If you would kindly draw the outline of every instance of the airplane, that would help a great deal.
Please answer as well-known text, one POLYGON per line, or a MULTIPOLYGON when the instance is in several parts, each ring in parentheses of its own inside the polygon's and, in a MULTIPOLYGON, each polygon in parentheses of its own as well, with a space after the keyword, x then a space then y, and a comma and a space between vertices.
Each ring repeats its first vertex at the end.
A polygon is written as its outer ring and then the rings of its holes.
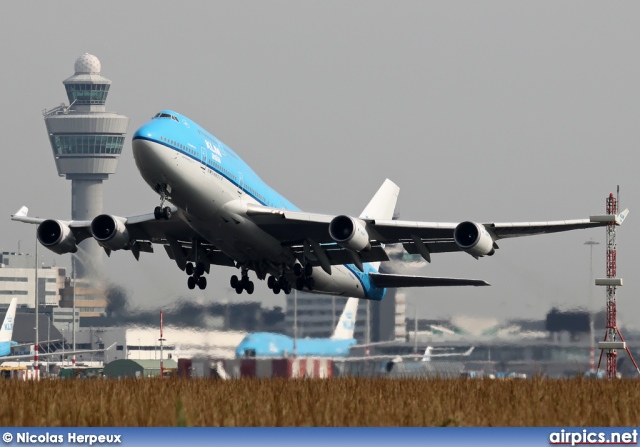
POLYGON ((160 196, 160 205, 151 213, 127 217, 105 214, 86 221, 29 218, 27 206, 12 215, 13 220, 38 225, 37 236, 40 243, 57 254, 74 253, 83 240, 93 237, 109 256, 115 250, 130 250, 138 261, 141 252, 153 252, 153 244, 162 245, 171 259, 188 275, 188 289, 206 288, 211 265, 234 267, 240 269, 240 277, 232 275, 229 284, 238 294, 254 292, 254 283, 249 277, 250 270, 275 293, 290 293, 292 289, 380 301, 389 287, 488 286, 483 280, 430 277, 378 273, 378 263, 390 260, 384 249, 385 244, 400 244, 409 254, 419 254, 429 263, 433 254, 448 252, 465 252, 477 259, 494 254, 498 248, 497 241, 508 238, 598 227, 610 224, 621 225, 628 213, 627 209, 617 215, 593 216, 585 219, 544 222, 503 223, 466 221, 454 223, 404 221, 392 219, 400 187, 387 178, 359 216, 316 214, 302 211, 266 184, 235 152, 206 130, 185 116, 171 110, 162 110, 133 134, 132 149, 136 165, 145 182, 160 196))
MULTIPOLYGON (((434 353, 435 348, 431 346, 427 346, 425 350, 424 354, 404 354, 400 355, 386 354, 362 356, 354 356, 335 360, 345 361, 378 360, 385 360, 394 363, 399 363, 408 360, 414 360, 424 362, 430 362, 432 357, 466 357, 471 355, 471 354, 475 348, 474 346, 463 352, 457 353, 434 353)), ((378 342, 367 345, 362 346, 370 346, 394 343, 396 342, 378 342)))
MULTIPOLYGON (((0 363, 6 361, 26 359, 33 359, 35 354, 31 354, 11 355, 11 349, 21 345, 10 339, 12 338, 17 304, 17 298, 13 297, 11 301, 0 330, 0 363)), ((86 350, 64 351, 66 352, 57 351, 45 353, 39 353, 38 358, 56 355, 76 355, 100 352, 110 349, 115 345, 115 343, 107 348, 92 350, 86 350)))
POLYGON ((285 357, 289 355, 296 355, 302 357, 346 357, 352 347, 357 346, 353 336, 359 299, 351 297, 347 300, 345 307, 331 337, 327 338, 296 338, 294 351, 294 339, 282 334, 265 332, 248 334, 236 348, 236 357, 285 357))
POLYGON ((0 329, 0 358, 1 358, 10 354, 12 347, 18 346, 17 342, 11 340, 13 332, 13 328, 17 304, 17 297, 13 297, 11 301, 3 322, 2 326, 0 329))

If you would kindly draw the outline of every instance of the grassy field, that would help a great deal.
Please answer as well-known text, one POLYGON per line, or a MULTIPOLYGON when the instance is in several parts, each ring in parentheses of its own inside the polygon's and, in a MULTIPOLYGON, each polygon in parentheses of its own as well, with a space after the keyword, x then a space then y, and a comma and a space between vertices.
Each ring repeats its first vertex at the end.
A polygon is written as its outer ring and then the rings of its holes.
POLYGON ((640 426, 640 382, 633 380, 586 380, 582 379, 550 380, 396 379, 344 379, 322 380, 246 379, 229 381, 168 379, 118 380, 44 380, 38 382, 6 380, 0 382, 0 421, 1 426, 523 426, 640 426))

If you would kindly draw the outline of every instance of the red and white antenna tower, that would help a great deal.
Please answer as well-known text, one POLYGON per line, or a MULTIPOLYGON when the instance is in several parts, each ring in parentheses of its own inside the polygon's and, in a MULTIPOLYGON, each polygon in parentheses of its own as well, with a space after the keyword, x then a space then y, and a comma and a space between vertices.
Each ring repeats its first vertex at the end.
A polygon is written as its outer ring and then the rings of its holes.
POLYGON ((606 350, 607 363, 606 370, 607 378, 612 379, 617 377, 617 350, 622 349, 626 350, 640 376, 640 371, 617 325, 616 294, 616 290, 617 286, 622 286, 622 278, 616 278, 616 272, 617 268, 616 255, 617 246, 616 241, 616 217, 618 208, 619 188, 618 186, 617 195, 614 199, 612 192, 606 200, 606 214, 611 217, 607 220, 606 231, 606 271, 607 277, 604 279, 596 279, 595 284, 597 285, 606 286, 606 331, 604 341, 599 343, 598 346, 601 351, 598 367, 599 372, 602 359, 602 355, 606 350))

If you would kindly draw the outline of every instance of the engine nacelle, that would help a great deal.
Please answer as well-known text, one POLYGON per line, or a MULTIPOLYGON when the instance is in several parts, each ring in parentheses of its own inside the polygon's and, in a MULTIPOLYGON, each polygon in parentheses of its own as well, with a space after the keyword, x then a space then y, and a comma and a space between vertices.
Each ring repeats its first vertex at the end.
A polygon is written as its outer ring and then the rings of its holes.
POLYGON ((37 229, 37 238, 41 244, 57 254, 75 253, 78 250, 75 238, 69 227, 66 223, 55 220, 49 219, 42 222, 37 229))
POLYGON ((329 225, 329 233, 333 240, 337 242, 344 247, 353 250, 357 252, 362 251, 366 251, 371 248, 369 236, 366 230, 366 224, 361 220, 343 214, 332 219, 329 225))
POLYGON ((130 245, 130 236, 124 223, 124 219, 119 217, 106 214, 102 214, 94 218, 90 227, 93 236, 102 247, 112 250, 124 249, 130 245))
POLYGON ((475 257, 490 256, 494 254, 495 252, 493 239, 483 225, 473 222, 468 221, 458 224, 454 231, 454 239, 457 245, 464 251, 475 257))

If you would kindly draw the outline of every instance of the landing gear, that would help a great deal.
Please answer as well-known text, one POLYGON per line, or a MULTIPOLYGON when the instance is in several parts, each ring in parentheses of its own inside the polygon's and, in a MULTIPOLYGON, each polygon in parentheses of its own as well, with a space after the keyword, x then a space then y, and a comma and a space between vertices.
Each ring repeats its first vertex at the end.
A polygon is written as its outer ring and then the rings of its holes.
POLYGON ((279 294, 281 290, 286 294, 291 293, 292 288, 291 284, 284 275, 279 277, 271 276, 270 275, 267 281, 267 286, 272 290, 274 294, 279 294))
POLYGON ((303 290, 305 286, 310 292, 315 288, 315 281, 312 276, 313 274, 313 267, 311 263, 307 262, 304 267, 300 264, 294 264, 294 274, 297 276, 295 286, 297 290, 303 290))
POLYGON ((160 206, 156 206, 154 210, 154 216, 156 220, 164 219, 169 220, 171 217, 171 209, 168 207, 161 208, 160 206))
POLYGON ((191 262, 186 263, 185 271, 189 276, 187 285, 189 289, 194 289, 196 285, 202 290, 206 289, 207 283, 207 279, 203 276, 205 272, 205 267, 203 263, 199 262, 194 266, 191 262))
POLYGON ((156 187, 156 191, 160 194, 161 200, 160 206, 155 207, 154 212, 154 218, 157 220, 163 219, 169 220, 171 217, 171 209, 168 207, 164 207, 165 201, 171 197, 169 195, 171 190, 170 186, 166 184, 157 184, 156 187))
POLYGON ((242 269, 241 280, 235 275, 232 276, 230 280, 230 287, 234 288, 237 294, 241 294, 245 290, 248 294, 252 294, 254 292, 255 286, 253 282, 248 278, 248 274, 247 269, 243 267, 242 269))

